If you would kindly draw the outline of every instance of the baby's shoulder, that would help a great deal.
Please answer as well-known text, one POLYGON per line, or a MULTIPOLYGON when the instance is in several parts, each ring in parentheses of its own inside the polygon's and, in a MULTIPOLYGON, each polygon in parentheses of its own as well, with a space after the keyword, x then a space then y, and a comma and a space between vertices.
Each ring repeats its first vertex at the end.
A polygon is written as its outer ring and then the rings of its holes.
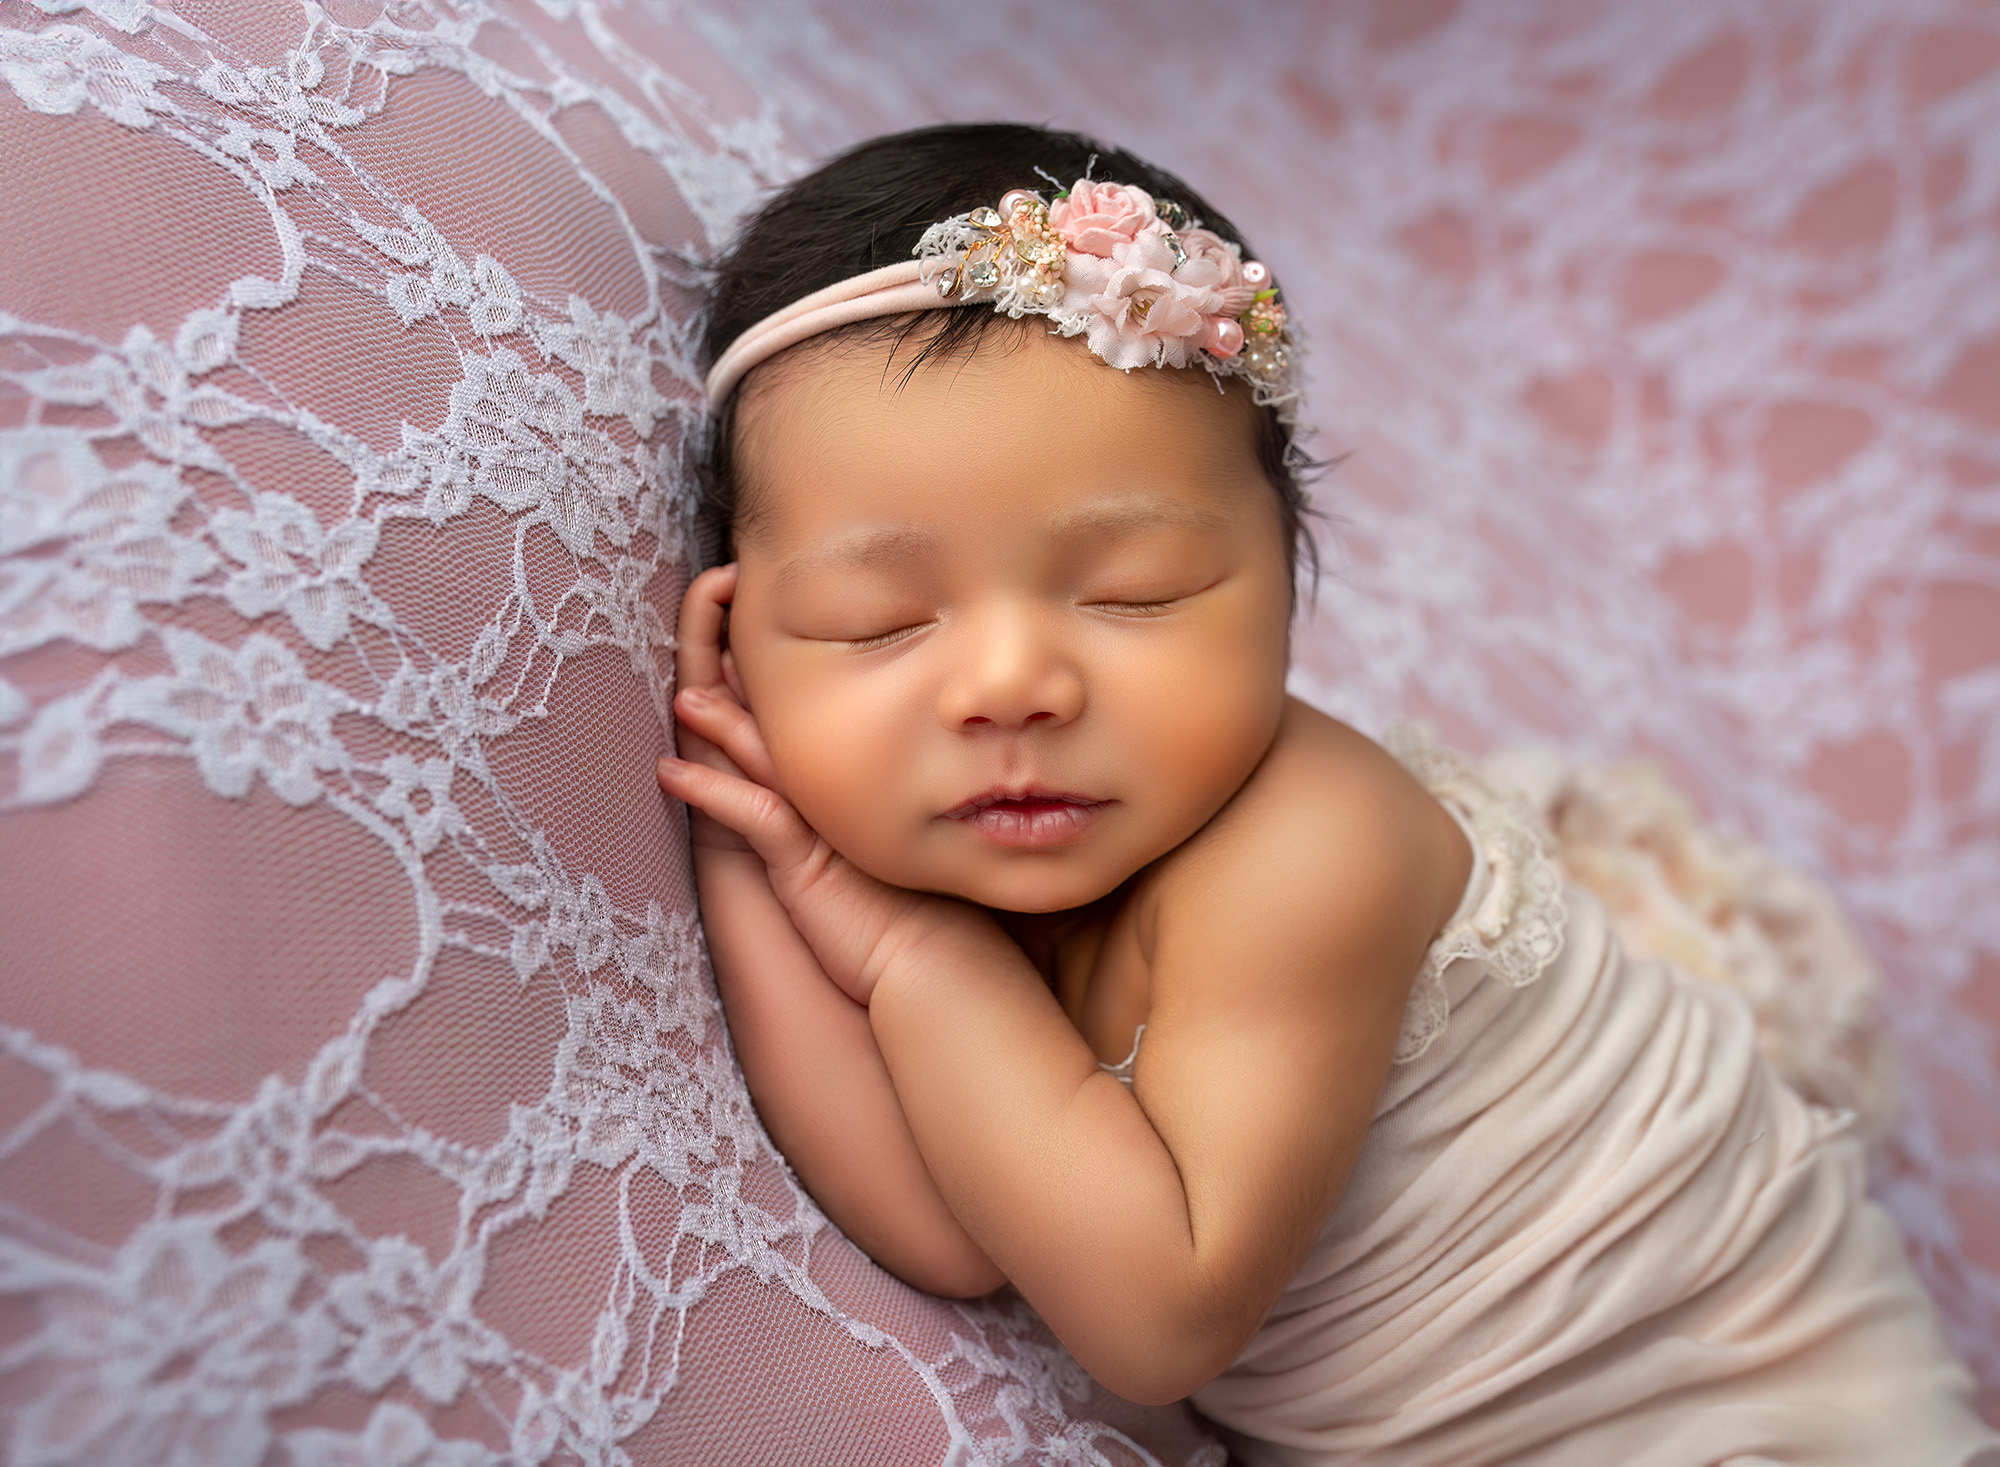
POLYGON ((1381 745, 1351 727, 1295 699, 1288 699, 1279 730, 1263 760, 1233 797, 1204 828, 1174 853, 1171 866, 1186 879, 1208 882, 1238 871, 1262 880, 1314 880, 1330 873, 1350 880, 1395 882, 1464 843, 1456 823, 1416 777, 1381 745))
POLYGON ((1400 969, 1405 952, 1412 966, 1458 904, 1470 872, 1471 854, 1458 823, 1395 757, 1358 731, 1294 699, 1289 700, 1273 745, 1246 783, 1204 828, 1164 861, 1148 893, 1149 923, 1162 943, 1214 934, 1229 941, 1336 957, 1379 955, 1400 969))

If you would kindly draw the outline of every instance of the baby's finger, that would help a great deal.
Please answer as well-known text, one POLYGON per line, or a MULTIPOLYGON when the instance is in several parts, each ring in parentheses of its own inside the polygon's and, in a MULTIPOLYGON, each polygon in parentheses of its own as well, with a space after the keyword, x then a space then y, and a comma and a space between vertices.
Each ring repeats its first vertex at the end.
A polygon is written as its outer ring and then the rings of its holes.
POLYGON ((676 632, 676 683, 681 687, 711 687, 724 684, 721 644, 726 608, 734 593, 738 573, 734 563, 710 569, 693 579, 684 596, 676 632))
MULTIPOLYGON (((735 767, 751 779, 774 789, 782 787, 754 717, 734 699, 705 688, 686 688, 677 696, 675 708, 681 727, 716 747, 735 767)), ((699 763, 714 764, 710 759, 700 759, 699 763)))
MULTIPOLYGON (((707 814, 695 804, 688 804, 691 842, 695 848, 748 851, 753 849, 744 837, 707 814)), ((669 756, 656 761, 656 779, 665 793, 676 799, 682 799, 682 789, 675 772, 677 766, 688 761, 676 760, 669 756)), ((693 740, 705 747, 706 741, 693 740)))
POLYGON ((657 764, 657 778, 664 789, 744 838, 770 868, 790 869, 807 863, 817 842, 813 832, 783 798, 771 789, 708 767, 665 756, 657 764))

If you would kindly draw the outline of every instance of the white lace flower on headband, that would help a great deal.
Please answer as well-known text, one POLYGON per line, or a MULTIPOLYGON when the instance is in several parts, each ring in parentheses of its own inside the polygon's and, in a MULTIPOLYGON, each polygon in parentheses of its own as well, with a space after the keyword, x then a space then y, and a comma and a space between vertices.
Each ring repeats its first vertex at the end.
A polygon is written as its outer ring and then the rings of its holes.
POLYGON ((1296 418, 1298 347, 1268 268, 1186 215, 1184 208, 1131 185, 1081 180, 1049 202, 1028 189, 1012 190, 994 207, 977 208, 929 227, 907 262, 865 272, 810 294, 749 327, 718 356, 705 382, 710 408, 719 412, 744 373, 794 344, 857 321, 948 306, 987 304, 1013 318, 1044 314, 1063 336, 1083 335, 1093 353, 1116 368, 1201 366, 1218 377, 1241 377, 1251 385, 1256 403, 1273 406, 1287 423, 1296 418))
POLYGON ((1012 317, 1046 314, 1064 336, 1083 335, 1094 354, 1121 371, 1146 366, 1202 366, 1219 376, 1242 376, 1254 386, 1257 401, 1288 408, 1294 401, 1294 344, 1268 266, 1241 258, 1239 248, 1188 219, 1183 208, 1132 185, 1081 180, 1050 202, 1026 189, 1011 191, 993 208, 978 208, 930 227, 915 248, 923 276, 951 303, 987 303, 1012 317))

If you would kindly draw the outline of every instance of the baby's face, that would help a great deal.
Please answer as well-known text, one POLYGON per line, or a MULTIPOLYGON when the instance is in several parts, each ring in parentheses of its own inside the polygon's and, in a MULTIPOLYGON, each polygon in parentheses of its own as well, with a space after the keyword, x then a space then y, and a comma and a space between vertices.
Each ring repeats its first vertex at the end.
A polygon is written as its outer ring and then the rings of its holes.
POLYGON ((987 337, 972 356, 925 365, 900 391, 885 348, 838 350, 778 365, 739 410, 738 457, 753 509, 737 531, 740 574, 728 633, 743 685, 789 797, 808 822, 848 859, 882 880, 1019 912, 1056 911, 1092 901, 1191 836, 1232 796, 1271 744, 1282 711, 1291 587, 1276 499, 1253 457, 1254 410, 1238 387, 1223 396, 1201 370, 1118 372, 1036 324, 987 337))

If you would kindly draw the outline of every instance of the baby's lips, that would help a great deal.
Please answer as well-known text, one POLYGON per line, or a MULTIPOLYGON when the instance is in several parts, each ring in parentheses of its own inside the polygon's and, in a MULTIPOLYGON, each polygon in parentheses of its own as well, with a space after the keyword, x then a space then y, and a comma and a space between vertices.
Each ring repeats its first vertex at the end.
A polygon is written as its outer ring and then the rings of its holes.
POLYGON ((997 805, 1030 806, 1047 806, 1062 805, 1084 807, 1094 807, 1105 803, 1099 797, 1064 791, 1046 790, 1036 785, 1017 792, 998 786, 975 796, 945 812, 946 818, 964 820, 975 818, 984 811, 997 805))
POLYGON ((1026 799, 1006 800, 955 810, 952 817, 997 846, 1024 848, 1042 848, 1073 844, 1093 828, 1106 805, 1100 801, 1030 796, 1026 799))

